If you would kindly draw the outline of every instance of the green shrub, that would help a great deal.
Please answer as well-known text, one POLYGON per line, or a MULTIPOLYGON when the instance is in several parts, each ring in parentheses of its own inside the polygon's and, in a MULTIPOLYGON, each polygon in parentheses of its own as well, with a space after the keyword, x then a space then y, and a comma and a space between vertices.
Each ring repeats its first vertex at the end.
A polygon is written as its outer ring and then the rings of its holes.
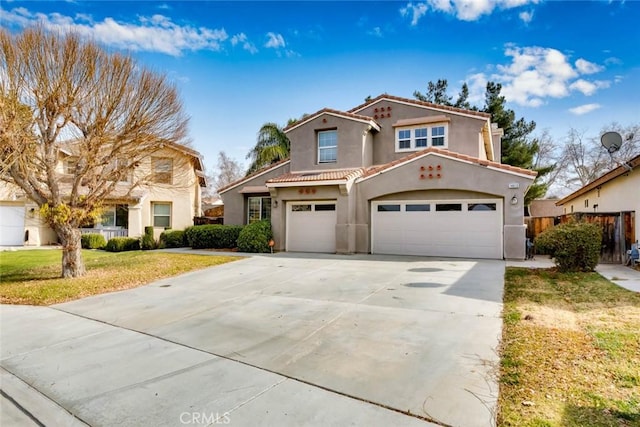
POLYGON ((548 229, 541 233, 535 240, 536 248, 552 257, 560 272, 581 271, 593 271, 598 262, 601 248, 602 234, 601 228, 597 225, 584 222, 568 222, 548 229))
POLYGON ((104 248, 107 242, 105 238, 102 234, 98 233, 89 233, 87 234, 82 234, 81 239, 81 245, 83 249, 100 249, 104 248))
POLYGON ((187 238, 189 244, 192 248, 197 249, 208 248, 225 249, 236 248, 236 243, 243 226, 237 225, 219 225, 202 225, 190 227, 186 230, 187 238))
POLYGON ((135 238, 125 237, 116 237, 109 239, 105 247, 105 250, 111 252, 120 252, 125 251, 140 250, 140 240, 135 238))
POLYGON ((158 245, 154 238, 154 228, 151 226, 146 226, 144 235, 141 237, 140 246, 141 250, 150 250, 157 249, 158 245))
POLYGON ((170 230, 163 232, 160 236, 159 248, 177 248, 186 246, 185 243, 185 232, 180 230, 170 230))
POLYGON ((273 236, 270 222, 267 219, 249 224, 240 232, 237 242, 238 249, 243 252, 260 253, 270 252, 269 242, 273 236))

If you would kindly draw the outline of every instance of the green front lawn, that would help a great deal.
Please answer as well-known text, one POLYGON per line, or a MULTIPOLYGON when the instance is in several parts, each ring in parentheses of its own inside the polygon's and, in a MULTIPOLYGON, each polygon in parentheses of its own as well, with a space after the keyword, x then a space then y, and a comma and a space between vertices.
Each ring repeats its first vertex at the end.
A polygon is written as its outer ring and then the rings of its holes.
POLYGON ((10 252, 6 251, 0 252, 0 302, 7 304, 47 305, 82 298, 87 296, 137 287, 159 279, 240 259, 236 257, 181 254, 153 251, 135 251, 114 253, 96 250, 83 250, 83 258, 88 272, 84 277, 70 279, 63 279, 59 277, 61 273, 61 250, 23 250, 10 252))
POLYGON ((596 273, 558 273, 553 270, 507 268, 505 280, 504 321, 501 354, 501 370, 498 425, 504 426, 640 426, 640 294, 623 289, 608 281, 596 273))

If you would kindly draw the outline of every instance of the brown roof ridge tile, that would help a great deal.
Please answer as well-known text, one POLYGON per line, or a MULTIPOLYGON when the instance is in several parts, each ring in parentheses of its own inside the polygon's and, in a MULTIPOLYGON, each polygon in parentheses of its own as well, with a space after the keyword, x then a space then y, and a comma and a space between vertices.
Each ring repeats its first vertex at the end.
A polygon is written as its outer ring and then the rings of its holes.
POLYGON ((269 179, 266 183, 312 182, 319 181, 337 181, 342 180, 346 181, 357 178, 364 173, 364 168, 358 167, 360 168, 337 169, 333 170, 313 171, 309 171, 289 172, 274 178, 269 179))
POLYGON ((287 126, 283 129, 285 132, 291 129, 291 128, 299 126, 325 113, 334 114, 350 118, 377 123, 372 117, 339 110, 326 107, 320 110, 319 110, 314 113, 309 115, 294 122, 287 126))
POLYGON ((445 156, 450 158, 457 159, 482 166, 511 171, 517 173, 532 176, 537 176, 537 172, 532 170, 522 168, 490 161, 485 159, 482 159, 471 156, 434 147, 430 147, 423 150, 416 152, 410 154, 382 165, 375 165, 370 167, 365 170, 362 176, 364 178, 386 170, 403 163, 408 162, 414 159, 431 153, 445 156))

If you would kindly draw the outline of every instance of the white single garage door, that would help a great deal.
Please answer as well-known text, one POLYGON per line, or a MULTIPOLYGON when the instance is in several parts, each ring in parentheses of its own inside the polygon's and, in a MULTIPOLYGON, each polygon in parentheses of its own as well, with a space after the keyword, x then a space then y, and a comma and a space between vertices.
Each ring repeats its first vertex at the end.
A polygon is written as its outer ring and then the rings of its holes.
POLYGON ((503 259, 503 237, 502 202, 499 198, 482 200, 410 201, 394 201, 372 202, 372 253, 387 254, 503 259))
POLYGON ((25 211, 25 207, 12 205, 13 206, 2 205, 0 208, 0 246, 22 246, 24 242, 25 224, 24 219, 25 211))
POLYGON ((287 251, 308 252, 315 252, 336 253, 336 233, 335 229, 337 220, 336 211, 336 201, 305 201, 303 202, 287 202, 287 230, 286 247, 287 251))

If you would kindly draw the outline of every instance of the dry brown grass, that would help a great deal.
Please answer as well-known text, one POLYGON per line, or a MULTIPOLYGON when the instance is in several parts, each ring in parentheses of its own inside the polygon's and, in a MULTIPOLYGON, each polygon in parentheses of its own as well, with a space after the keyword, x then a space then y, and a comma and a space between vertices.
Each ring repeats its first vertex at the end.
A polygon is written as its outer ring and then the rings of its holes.
POLYGON ((506 276, 503 338, 498 422, 503 426, 640 426, 640 317, 640 295, 620 288, 595 273, 562 274, 549 270, 533 270, 508 268, 506 276))

